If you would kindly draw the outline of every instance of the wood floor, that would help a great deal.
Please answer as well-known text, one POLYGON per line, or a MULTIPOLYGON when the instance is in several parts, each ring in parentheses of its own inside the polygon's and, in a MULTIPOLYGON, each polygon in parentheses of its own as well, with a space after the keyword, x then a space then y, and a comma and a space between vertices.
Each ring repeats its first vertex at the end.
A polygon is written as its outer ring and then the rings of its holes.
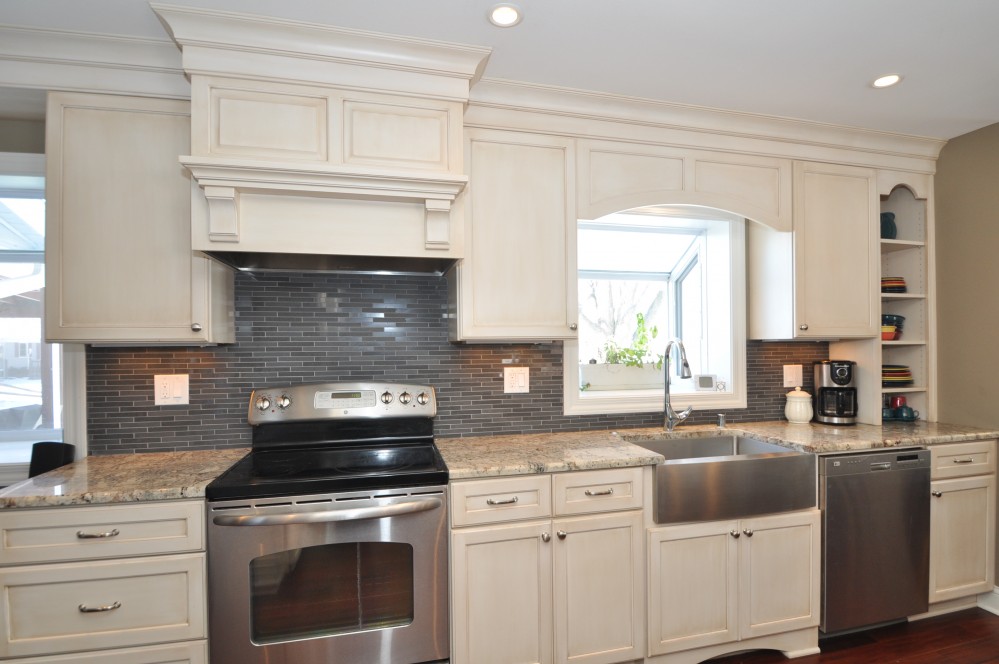
POLYGON ((787 661, 778 651, 760 651, 711 660, 712 664, 764 664, 781 662, 798 664, 889 663, 918 664, 968 664, 999 663, 999 617, 982 609, 970 609, 925 620, 888 626, 864 632, 820 640, 821 654, 787 661))

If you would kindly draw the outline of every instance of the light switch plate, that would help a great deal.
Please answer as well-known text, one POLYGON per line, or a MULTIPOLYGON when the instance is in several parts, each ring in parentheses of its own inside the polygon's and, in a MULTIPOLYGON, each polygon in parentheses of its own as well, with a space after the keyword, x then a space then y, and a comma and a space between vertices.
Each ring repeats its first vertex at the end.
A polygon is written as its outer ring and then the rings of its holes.
POLYGON ((154 375, 154 405, 182 405, 189 404, 189 376, 186 374, 176 374, 172 375, 154 375))
POLYGON ((504 393, 529 393, 529 367, 504 367, 504 393))
POLYGON ((803 379, 802 365, 798 364, 792 365, 783 365, 783 387, 799 387, 803 385, 802 381, 803 379))

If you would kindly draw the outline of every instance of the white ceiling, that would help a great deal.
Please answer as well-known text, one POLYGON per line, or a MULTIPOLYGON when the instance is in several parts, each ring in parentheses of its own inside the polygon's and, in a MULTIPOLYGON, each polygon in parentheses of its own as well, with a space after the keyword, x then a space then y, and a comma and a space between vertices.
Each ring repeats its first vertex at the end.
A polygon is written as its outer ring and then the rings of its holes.
MULTIPOLYGON (((521 25, 508 29, 495 28, 486 19, 487 9, 501 0, 166 0, 166 4, 204 7, 488 47, 493 49, 484 76, 939 138, 951 138, 999 121, 999 0, 513 0, 525 10, 521 25), (893 71, 905 75, 897 87, 878 91, 869 86, 874 77, 893 71)), ((165 30, 144 0, 0 0, 0 24, 166 39, 165 30)))

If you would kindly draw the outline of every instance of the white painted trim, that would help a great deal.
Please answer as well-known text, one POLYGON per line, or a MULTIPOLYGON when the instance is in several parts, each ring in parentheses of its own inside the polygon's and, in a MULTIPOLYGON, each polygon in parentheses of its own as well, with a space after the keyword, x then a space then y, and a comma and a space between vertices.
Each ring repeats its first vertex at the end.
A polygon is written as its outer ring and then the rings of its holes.
POLYGON ((992 592, 985 593, 978 596, 978 605, 979 607, 997 615, 999 615, 999 587, 995 587, 992 592))
POLYGON ((942 140, 793 119, 701 107, 587 91, 484 78, 471 91, 465 126, 496 128, 569 136, 726 151, 757 155, 857 165, 911 172, 934 173, 936 158, 946 141, 942 140))
POLYGON ((62 400, 63 404, 63 441, 76 445, 75 458, 80 460, 88 455, 87 425, 86 374, 86 353, 84 344, 62 344, 63 362, 62 400))
POLYGON ((470 85, 480 77, 491 52, 489 48, 433 41, 246 14, 151 3, 151 7, 168 28, 183 52, 183 67, 188 74, 211 74, 351 87, 357 89, 374 89, 466 102, 470 85))
POLYGON ((181 55, 176 44, 168 40, 155 40, 58 30, 40 29, 0 24, 0 86, 36 89, 126 94, 184 99, 190 99, 190 88, 181 66, 181 55))

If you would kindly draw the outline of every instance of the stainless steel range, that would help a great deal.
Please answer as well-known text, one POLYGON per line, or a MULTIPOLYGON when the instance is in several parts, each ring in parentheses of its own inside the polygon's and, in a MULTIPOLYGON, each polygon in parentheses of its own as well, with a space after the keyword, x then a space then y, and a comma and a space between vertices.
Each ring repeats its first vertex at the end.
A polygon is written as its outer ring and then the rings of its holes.
POLYGON ((437 397, 432 387, 397 383, 328 383, 258 389, 252 393, 248 419, 253 428, 251 453, 207 487, 210 647, 212 664, 302 664, 340 662, 355 664, 412 664, 441 661, 449 657, 447 581, 447 469, 432 439, 437 397))

